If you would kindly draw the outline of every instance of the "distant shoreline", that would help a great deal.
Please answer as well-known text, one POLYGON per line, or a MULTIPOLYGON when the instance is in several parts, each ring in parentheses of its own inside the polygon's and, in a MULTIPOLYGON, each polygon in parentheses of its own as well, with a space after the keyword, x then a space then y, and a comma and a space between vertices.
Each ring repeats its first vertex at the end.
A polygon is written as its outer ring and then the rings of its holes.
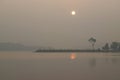
POLYGON ((107 52, 120 52, 120 50, 107 50, 109 51, 101 50, 37 50, 34 52, 104 52, 102 53, 107 52))

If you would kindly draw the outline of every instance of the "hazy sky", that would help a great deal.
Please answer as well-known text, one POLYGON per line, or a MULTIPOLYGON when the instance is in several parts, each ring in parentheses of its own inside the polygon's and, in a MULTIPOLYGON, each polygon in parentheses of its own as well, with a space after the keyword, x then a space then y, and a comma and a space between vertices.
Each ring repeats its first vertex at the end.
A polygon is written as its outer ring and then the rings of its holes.
POLYGON ((98 40, 97 41, 96 45, 99 46, 106 42, 116 41, 120 41, 120 0, 0 0, 0 42, 10 42, 21 43, 27 45, 28 45, 49 46, 62 48, 60 47, 75 48, 82 48, 89 47, 90 45, 88 41, 89 37, 94 37, 98 40), (70 14, 72 10, 76 10, 76 14, 77 15, 73 16, 70 14))

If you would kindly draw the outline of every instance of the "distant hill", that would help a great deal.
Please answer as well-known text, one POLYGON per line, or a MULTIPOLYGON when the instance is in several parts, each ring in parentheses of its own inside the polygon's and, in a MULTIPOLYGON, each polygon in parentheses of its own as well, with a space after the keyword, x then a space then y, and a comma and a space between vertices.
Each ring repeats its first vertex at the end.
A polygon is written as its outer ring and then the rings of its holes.
POLYGON ((37 47, 33 47, 25 46, 21 44, 15 43, 0 43, 0 51, 32 51, 36 49, 37 49, 37 47))

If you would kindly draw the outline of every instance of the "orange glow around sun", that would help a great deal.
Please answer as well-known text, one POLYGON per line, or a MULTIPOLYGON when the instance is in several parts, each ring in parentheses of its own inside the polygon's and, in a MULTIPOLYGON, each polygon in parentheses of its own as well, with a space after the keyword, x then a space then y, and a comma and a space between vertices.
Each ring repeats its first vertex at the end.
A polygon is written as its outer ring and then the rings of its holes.
POLYGON ((70 56, 71 61, 72 60, 76 59, 76 54, 74 53, 73 52, 70 56))

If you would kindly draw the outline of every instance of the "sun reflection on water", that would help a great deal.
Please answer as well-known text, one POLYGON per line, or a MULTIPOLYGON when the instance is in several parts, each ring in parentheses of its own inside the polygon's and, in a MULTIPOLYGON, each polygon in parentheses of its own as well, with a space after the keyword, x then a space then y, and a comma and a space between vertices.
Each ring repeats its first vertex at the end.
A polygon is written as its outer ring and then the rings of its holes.
POLYGON ((76 54, 74 53, 73 52, 70 56, 71 61, 72 60, 76 59, 76 54))

